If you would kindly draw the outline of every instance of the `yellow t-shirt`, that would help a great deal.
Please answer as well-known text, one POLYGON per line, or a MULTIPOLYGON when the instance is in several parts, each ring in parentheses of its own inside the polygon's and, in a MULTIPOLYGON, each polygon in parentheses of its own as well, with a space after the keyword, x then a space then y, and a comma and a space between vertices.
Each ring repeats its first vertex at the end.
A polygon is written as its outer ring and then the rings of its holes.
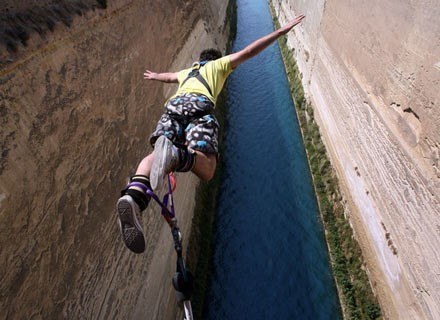
MULTIPOLYGON (((212 96, 203 84, 197 78, 193 77, 187 80, 182 87, 182 82, 186 79, 188 75, 192 70, 192 68, 185 69, 178 72, 177 79, 178 77, 179 87, 174 97, 180 94, 187 93, 199 93, 207 96, 215 105, 218 95, 219 95, 228 76, 233 70, 231 66, 230 58, 226 56, 215 60, 209 61, 199 69, 200 75, 206 80, 211 90, 212 96)), ((194 63, 198 65, 198 62, 194 63)))

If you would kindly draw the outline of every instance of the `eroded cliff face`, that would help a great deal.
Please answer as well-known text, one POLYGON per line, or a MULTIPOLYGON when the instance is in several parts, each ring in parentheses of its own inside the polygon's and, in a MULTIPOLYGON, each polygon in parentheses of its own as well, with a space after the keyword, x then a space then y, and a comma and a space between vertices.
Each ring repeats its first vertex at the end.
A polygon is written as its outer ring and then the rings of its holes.
MULTIPOLYGON (((157 71, 176 71, 196 60, 201 49, 213 46, 224 50, 227 38, 225 25, 227 0, 191 1, 116 0, 107 2, 107 9, 87 11, 82 15, 74 16, 70 28, 58 22, 53 31, 41 36, 37 33, 30 34, 26 47, 20 47, 17 53, 2 51, 2 68, 0 72, 0 103, 2 152, 0 170, 0 255, 1 261, 0 308, 4 317, 18 319, 40 318, 97 319, 136 319, 140 318, 175 319, 178 311, 170 280, 175 268, 175 255, 169 230, 153 203, 143 217, 148 250, 145 254, 135 255, 127 250, 120 239, 114 208, 121 189, 141 158, 149 152, 148 136, 154 128, 166 96, 173 88, 143 80, 143 71, 147 68, 157 71)), ((196 179, 192 174, 180 175, 176 197, 178 217, 183 234, 188 235, 190 231, 196 179)))
POLYGON ((294 49, 307 95, 314 105, 316 117, 351 210, 350 217, 356 236, 361 243, 374 289, 377 293, 386 317, 394 319, 435 319, 440 313, 440 256, 437 251, 440 246, 440 173, 439 156, 440 134, 440 63, 440 25, 437 18, 440 14, 440 7, 437 1, 423 1, 416 3, 405 1, 359 1, 335 0, 329 1, 273 0, 281 24, 301 13, 306 14, 306 20, 288 36, 288 44, 294 49))

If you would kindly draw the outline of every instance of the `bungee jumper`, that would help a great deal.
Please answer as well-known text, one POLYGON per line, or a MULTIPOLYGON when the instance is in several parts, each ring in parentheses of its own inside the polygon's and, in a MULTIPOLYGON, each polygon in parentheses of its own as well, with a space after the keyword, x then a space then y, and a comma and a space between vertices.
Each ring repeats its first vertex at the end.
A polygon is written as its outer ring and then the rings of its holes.
POLYGON ((178 257, 176 275, 173 279, 173 284, 177 291, 182 294, 182 301, 188 301, 192 290, 192 277, 184 267, 181 248, 181 238, 174 215, 174 206, 172 202, 172 190, 174 186, 174 179, 173 172, 186 172, 191 171, 203 180, 208 181, 213 177, 217 163, 218 151, 218 133, 219 125, 213 113, 217 99, 227 78, 235 68, 242 63, 255 56, 283 35, 287 33, 304 19, 305 15, 299 15, 282 27, 258 39, 240 51, 222 57, 221 52, 215 49, 207 49, 201 52, 198 62, 194 63, 191 68, 175 72, 158 73, 148 70, 144 71, 144 79, 179 84, 177 92, 166 101, 163 113, 158 122, 155 130, 150 136, 150 142, 154 150, 139 162, 135 175, 130 178, 130 182, 121 192, 121 196, 117 202, 116 207, 118 222, 123 240, 128 249, 135 253, 141 253, 145 251, 145 239, 140 220, 141 214, 147 207, 152 197, 162 208, 162 213, 171 227, 176 250, 178 257), (167 179, 169 190, 162 201, 153 192, 160 189, 167 179), (171 197, 171 208, 167 202, 171 197))

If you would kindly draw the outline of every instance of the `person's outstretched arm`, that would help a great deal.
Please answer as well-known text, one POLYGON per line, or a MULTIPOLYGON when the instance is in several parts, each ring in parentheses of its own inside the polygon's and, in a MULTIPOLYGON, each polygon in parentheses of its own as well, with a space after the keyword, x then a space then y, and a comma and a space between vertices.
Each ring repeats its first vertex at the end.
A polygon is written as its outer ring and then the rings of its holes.
POLYGON ((295 26, 301 22, 305 17, 305 15, 299 15, 291 21, 284 26, 261 38, 255 41, 243 49, 238 52, 229 55, 231 63, 232 68, 236 67, 240 64, 253 57, 259 53, 266 48, 281 36, 287 33, 295 26))
POLYGON ((149 80, 154 80, 163 82, 168 83, 178 83, 177 75, 178 74, 173 72, 161 73, 156 73, 149 70, 146 70, 144 73, 144 79, 149 80))

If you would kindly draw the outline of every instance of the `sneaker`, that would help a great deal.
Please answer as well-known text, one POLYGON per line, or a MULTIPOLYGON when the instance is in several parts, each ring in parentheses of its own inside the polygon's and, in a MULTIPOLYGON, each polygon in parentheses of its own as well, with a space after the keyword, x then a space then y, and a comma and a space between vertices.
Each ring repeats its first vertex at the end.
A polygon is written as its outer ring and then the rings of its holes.
POLYGON ((145 251, 145 241, 142 228, 139 222, 138 217, 140 217, 140 210, 138 205, 134 201, 132 197, 128 195, 124 195, 118 200, 117 205, 117 210, 119 226, 121 231, 122 238, 127 247, 132 251, 136 253, 141 253, 145 251))
POLYGON ((169 139, 164 136, 160 136, 155 143, 154 152, 154 158, 150 174, 150 180, 151 186, 153 190, 157 190, 161 188, 164 180, 167 174, 175 170, 178 165, 179 160, 178 151, 177 149, 169 139))

